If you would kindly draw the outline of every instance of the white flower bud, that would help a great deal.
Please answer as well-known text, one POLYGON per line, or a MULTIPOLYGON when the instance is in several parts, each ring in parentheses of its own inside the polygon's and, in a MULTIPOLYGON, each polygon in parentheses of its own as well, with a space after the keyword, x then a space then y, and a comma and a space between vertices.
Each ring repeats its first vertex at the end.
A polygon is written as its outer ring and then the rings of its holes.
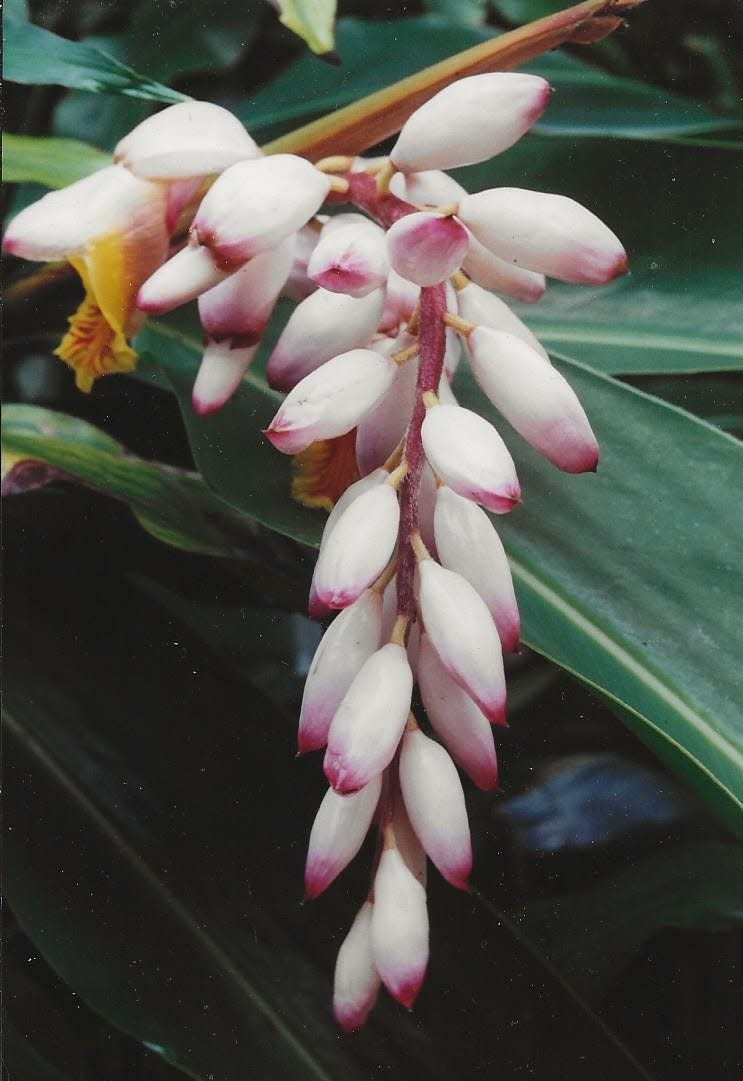
POLYGON ((447 169, 484 161, 509 148, 527 131, 543 112, 548 102, 550 89, 546 81, 536 76, 518 73, 491 73, 471 76, 458 80, 442 90, 414 112, 403 127, 390 156, 392 163, 403 173, 434 169, 447 169))
POLYGON ((413 679, 404 647, 395 643, 388 643, 367 660, 347 691, 331 723, 324 763, 325 775, 336 792, 345 793, 356 791, 385 769, 393 758, 409 712, 413 683, 413 679))
POLYGON ((427 635, 422 634, 418 661, 418 677, 420 693, 429 721, 448 749, 453 758, 470 777, 478 787, 485 791, 496 789, 498 782, 498 766, 492 730, 489 721, 469 695, 446 672, 427 635))
POLYGON ((424 559, 419 563, 420 585, 420 606, 425 629, 443 665, 452 678, 469 694, 492 722, 500 722, 504 715, 506 691, 500 643, 495 625, 486 604, 468 581, 461 576, 440 566, 431 559, 424 559))
POLYGON ((294 260, 290 273, 282 290, 282 295, 300 302, 316 290, 316 285, 307 278, 308 262, 320 238, 320 227, 317 223, 320 216, 316 217, 301 228, 295 235, 296 246, 294 260))
POLYGON ((482 325, 507 332, 520 338, 546 360, 549 360, 547 352, 532 332, 513 312, 510 307, 492 293, 471 282, 457 293, 460 317, 476 325, 482 325))
POLYGON ((395 271, 404 278, 421 286, 430 286, 446 280, 460 266, 468 248, 468 232, 454 217, 428 212, 420 212, 403 216, 391 226, 387 233, 387 243, 390 261, 395 271))
POLYGON ((196 298, 225 280, 234 272, 218 266, 212 253, 208 248, 189 242, 144 282, 137 295, 137 308, 149 314, 164 314, 196 298))
POLYGON ((420 287, 397 274, 393 269, 388 277, 385 301, 378 328, 380 333, 392 335, 397 334, 401 326, 409 321, 418 303, 420 294, 420 287))
POLYGON ((471 411, 455 405, 438 405, 428 410, 422 426, 422 438, 425 454, 434 472, 454 491, 481 504, 495 513, 507 513, 520 501, 520 489, 512 458, 498 433, 486 420, 471 411))
POLYGON ((384 231, 376 224, 368 220, 358 223, 331 225, 332 219, 326 227, 309 261, 307 271, 309 278, 317 285, 332 292, 347 294, 354 297, 362 297, 385 285, 389 271, 389 265, 384 231))
POLYGON ((511 334, 485 327, 479 327, 469 335, 468 346, 472 370, 483 391, 509 422, 533 447, 559 468, 571 473, 595 470, 599 454, 598 444, 581 405, 571 387, 560 373, 520 339, 511 334))
POLYGON ((292 267, 295 244, 294 236, 290 236, 275 247, 254 257, 218 285, 199 296, 198 304, 200 323, 211 340, 236 339, 240 346, 254 345, 259 341, 269 319, 277 298, 292 267))
POLYGON ((216 174, 243 160, 257 158, 261 151, 238 119, 227 110, 213 103, 202 101, 185 101, 169 107, 147 118, 120 140, 114 151, 114 160, 122 163, 136 175, 148 179, 171 180, 216 174))
POLYGON ((299 304, 290 317, 268 361, 267 378, 271 386, 284 391, 291 389, 304 377, 338 354, 367 345, 375 332, 382 316, 385 300, 384 289, 375 290, 366 296, 357 298, 319 288, 299 304))
POLYGON ((455 766, 446 750, 417 728, 405 732, 402 742, 399 767, 400 786, 410 820, 428 856, 450 885, 466 890, 472 866, 472 852, 467 812, 461 783, 455 766))
POLYGON ((399 850, 393 846, 383 850, 374 880, 374 903, 371 923, 372 945, 374 963, 386 988, 395 999, 408 1008, 412 1006, 423 982, 428 961, 429 945, 429 928, 425 889, 407 866, 399 850))
POLYGON ((314 577, 314 585, 319 601, 331 608, 343 608, 354 602, 383 572, 394 550, 399 526, 399 504, 396 492, 388 483, 373 487, 356 498, 340 517, 321 548, 314 577))
POLYGON ((462 265, 464 272, 475 282, 484 288, 496 291, 523 302, 531 303, 539 300, 545 292, 546 282, 543 274, 524 269, 492 253, 471 234, 469 248, 462 265))
POLYGON ((357 792, 349 795, 340 795, 331 788, 327 792, 316 815, 310 835, 305 872, 305 897, 310 900, 319 896, 352 860, 361 847, 372 821, 378 803, 382 785, 382 778, 379 774, 357 792))
POLYGON ((192 233, 200 243, 210 249, 221 266, 235 269, 258 253, 272 247, 305 224, 318 210, 330 190, 330 179, 305 159, 293 155, 279 154, 233 165, 218 177, 203 199, 194 219, 192 233))
POLYGON ((519 614, 508 560, 501 541, 492 523, 485 512, 473 502, 458 495, 448 487, 442 485, 437 492, 434 525, 437 555, 442 565, 466 578, 485 602, 496 624, 504 650, 512 651, 518 647, 520 628, 519 614))
POLYGON ((237 390, 257 351, 257 345, 242 347, 233 347, 229 339, 222 342, 209 342, 205 349, 192 392, 192 404, 195 412, 200 416, 207 416, 221 409, 237 390))
POLYGON ((407 174, 395 173, 390 182, 390 191, 400 198, 419 206, 439 206, 457 202, 468 193, 460 184, 445 172, 438 170, 429 170, 407 174))
MULTIPOLYGON (((415 401, 417 373, 417 361, 411 359, 400 367, 391 387, 370 413, 359 423, 356 440, 356 455, 359 471, 363 475, 380 466, 386 461, 398 445, 405 434, 415 401)), ((391 355, 414 340, 406 334, 394 339, 385 339, 372 345, 372 349, 391 355)))
POLYGON ((371 928, 373 907, 371 901, 365 901, 340 949, 337 959, 334 978, 333 1013, 338 1024, 347 1032, 355 1031, 363 1026, 376 1001, 381 983, 372 955, 371 928))
POLYGON ((627 260, 623 247, 614 233, 593 214, 575 201, 564 196, 512 188, 497 188, 466 196, 460 203, 458 214, 462 221, 482 244, 501 258, 520 266, 569 282, 584 284, 604 284, 627 270, 627 260))
POLYGON ((309 446, 314 441, 340 436, 350 431, 392 385, 397 369, 395 362, 369 349, 355 349, 333 358, 305 377, 292 389, 280 407, 265 433, 270 441, 283 453, 295 454, 309 446))
POLYGON ((392 823, 395 839, 395 843, 407 867, 422 886, 426 887, 427 875, 427 857, 422 845, 410 821, 401 793, 398 792, 394 799, 392 814, 392 823))
POLYGON ((305 684, 299 720, 298 749, 300 754, 319 749, 326 744, 328 731, 333 717, 346 692, 365 662, 381 646, 382 600, 378 593, 367 590, 350 606, 338 614, 322 638, 315 653, 305 684))

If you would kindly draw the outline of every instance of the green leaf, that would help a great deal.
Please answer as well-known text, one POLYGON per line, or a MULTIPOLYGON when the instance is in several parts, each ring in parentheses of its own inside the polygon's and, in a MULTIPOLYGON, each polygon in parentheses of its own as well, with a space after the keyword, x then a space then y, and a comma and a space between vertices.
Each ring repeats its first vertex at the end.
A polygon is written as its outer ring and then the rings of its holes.
POLYGON ((334 25, 337 4, 335 0, 275 0, 274 6, 278 7, 280 22, 304 40, 313 52, 321 55, 334 49, 334 25))
MULTIPOLYGON (((485 907, 432 881, 430 890, 433 954, 427 985, 412 1015, 383 998, 367 1030, 352 1039, 340 1039, 330 1014, 333 957, 367 887, 371 850, 361 857, 319 904, 300 904, 304 846, 297 840, 297 823, 309 824, 325 786, 316 760, 294 760, 295 720, 257 691, 244 665, 240 676, 201 645, 171 610, 163 611, 132 575, 131 537, 108 533, 89 515, 41 517, 41 531, 15 513, 6 520, 9 589, 5 617, 8 634, 4 886, 16 916, 39 950, 85 1002, 195 1078, 229 1081, 280 1076, 289 1081, 367 1081, 382 1063, 388 1081, 423 1077, 435 1081, 487 1073, 571 1076, 576 1081, 625 1081, 646 1076, 594 1015, 485 907), (453 1008, 452 986, 464 995, 462 1010, 453 1008)), ((300 677, 283 649, 284 681, 299 691, 300 677)))
MULTIPOLYGON (((493 38, 493 31, 432 15, 380 22, 346 18, 337 22, 337 48, 344 61, 339 68, 322 67, 304 55, 237 109, 242 120, 253 134, 292 121, 296 123, 329 112, 468 47, 493 38)), ((646 140, 677 138, 728 129, 731 123, 705 107, 643 84, 606 74, 572 57, 552 53, 529 64, 526 69, 545 75, 556 89, 550 107, 538 130, 546 134, 586 137, 597 135, 646 140)))
POLYGON ((586 289, 552 282, 540 303, 517 309, 548 348, 567 353, 602 371, 624 375, 743 371, 743 309, 740 303, 740 283, 743 265, 736 227, 739 216, 737 192, 743 181, 743 154, 686 147, 557 138, 545 142, 527 138, 491 163, 461 171, 460 180, 472 192, 502 184, 567 194, 591 209, 619 235, 629 255, 630 274, 603 287, 586 289))
POLYGON ((425 8, 431 13, 445 18, 453 23, 473 27, 479 27, 483 25, 487 16, 488 0, 425 0, 425 8))
POLYGON ((19 21, 11 16, 4 19, 5 47, 5 78, 12 82, 34 85, 57 85, 100 93, 118 94, 154 102, 172 103, 187 100, 186 96, 139 74, 124 64, 89 45, 64 38, 33 24, 19 21))
POLYGON ((673 377, 655 376, 636 377, 631 382, 640 389, 692 413, 732 434, 743 437, 743 382, 738 375, 727 373, 714 373, 701 375, 673 377))
MULTIPOLYGON (((625 708, 634 729, 697 784, 712 806, 736 829, 743 832, 743 733, 736 710, 739 684, 735 643, 739 632, 737 611, 723 599, 743 591, 737 538, 743 534, 743 504, 729 500, 743 471, 743 448, 730 437, 687 414, 567 359, 558 363, 579 394, 602 446, 602 462, 598 476, 564 476, 513 437, 512 442, 524 492, 524 505, 499 523, 513 563, 527 644, 598 689, 625 708), (725 519, 725 530, 712 525, 725 519)), ((245 380, 240 393, 226 409, 204 420, 194 417, 189 396, 200 355, 197 345, 149 326, 138 344, 146 354, 145 368, 156 359, 177 394, 197 464, 208 484, 224 499, 274 529, 308 543, 318 543, 322 518, 298 508, 290 498, 287 459, 271 451, 259 433, 275 410, 278 398, 254 375, 245 380)), ((458 390, 462 403, 495 416, 465 372, 458 390)))
POLYGON ((516 914, 519 926, 531 942, 535 942, 565 978, 590 1001, 600 1001, 612 988, 643 944, 655 933, 667 927, 718 930, 739 926, 743 921, 743 852, 738 845, 705 842, 692 844, 658 853, 639 863, 623 869, 586 890, 572 892, 547 900, 531 901, 516 914))
POLYGON ((3 170, 5 183, 34 182, 49 188, 62 188, 110 164, 111 160, 109 155, 85 143, 70 139, 5 134, 3 142, 3 170))
POLYGON ((35 406, 10 404, 4 408, 3 453, 11 458, 14 466, 4 480, 4 486, 14 494, 25 488, 24 475, 36 486, 36 473, 28 470, 28 463, 45 463, 53 472, 41 479, 75 479, 128 504, 145 529, 163 542, 189 551, 235 557, 241 555, 241 542, 253 538, 252 523, 236 513, 210 493, 198 476, 169 466, 145 461, 127 453, 116 441, 87 422, 35 406))

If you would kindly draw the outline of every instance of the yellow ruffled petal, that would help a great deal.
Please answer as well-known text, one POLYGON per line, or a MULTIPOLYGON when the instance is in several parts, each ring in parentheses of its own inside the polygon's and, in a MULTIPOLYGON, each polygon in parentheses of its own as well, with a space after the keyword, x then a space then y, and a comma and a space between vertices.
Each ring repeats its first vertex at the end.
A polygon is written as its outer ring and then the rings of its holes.
POLYGON ((292 497, 305 506, 324 509, 329 512, 348 486, 360 478, 355 451, 356 429, 338 438, 319 441, 312 444, 293 459, 294 475, 292 485, 292 497))

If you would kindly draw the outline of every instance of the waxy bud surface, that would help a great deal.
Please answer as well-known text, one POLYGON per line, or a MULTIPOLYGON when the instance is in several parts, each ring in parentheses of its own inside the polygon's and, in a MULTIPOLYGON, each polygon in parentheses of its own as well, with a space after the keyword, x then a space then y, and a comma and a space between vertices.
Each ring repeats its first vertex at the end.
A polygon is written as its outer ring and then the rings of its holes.
POLYGON ((387 233, 387 244, 391 265, 400 276, 420 286, 430 286, 446 280, 460 266, 468 248, 469 239, 467 231, 454 217, 428 212, 408 214, 393 224, 387 233))
POLYGON ((322 893, 358 853, 372 822, 382 788, 382 777, 378 775, 359 791, 349 795, 340 795, 330 788, 323 799, 312 827, 309 842, 305 873, 305 894, 307 899, 314 899, 322 893))
POLYGON ((228 340, 220 343, 212 342, 207 344, 192 391, 192 404, 196 413, 201 416, 207 416, 221 409, 237 390, 256 353, 258 346, 233 347, 228 340))
POLYGON ((420 989, 428 963, 429 941, 429 927, 425 890, 407 866, 399 850, 393 847, 383 850, 374 880, 374 902, 371 924, 373 956, 376 967, 386 988, 395 999, 408 1008, 412 1006, 420 989))
POLYGON ((385 285, 389 271, 389 263, 384 231, 370 220, 361 222, 326 226, 308 262, 307 271, 308 277, 317 285, 330 291, 361 297, 385 285))
POLYGON ((339 1025, 347 1032, 355 1031, 363 1026, 377 999, 381 981, 374 962, 372 951, 371 928, 373 907, 372 902, 366 901, 357 915, 353 924, 340 949, 335 967, 333 1001, 333 1014, 339 1025))

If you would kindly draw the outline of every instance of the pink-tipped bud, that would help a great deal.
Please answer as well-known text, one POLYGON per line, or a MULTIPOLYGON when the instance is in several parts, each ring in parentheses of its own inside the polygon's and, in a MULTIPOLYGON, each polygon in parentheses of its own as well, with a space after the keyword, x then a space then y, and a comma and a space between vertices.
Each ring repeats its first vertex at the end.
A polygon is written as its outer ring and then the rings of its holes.
POLYGON ((453 217, 427 212, 406 215, 392 225, 387 234, 387 243, 390 261, 395 270, 400 276, 421 286, 430 286, 446 280, 460 266, 468 248, 468 231, 453 217))
POLYGON ((400 785, 410 820, 428 856, 446 880, 456 888, 467 889, 472 866, 472 852, 467 812, 462 787, 456 767, 445 749, 418 729, 406 731, 402 742, 399 767, 400 785))
POLYGON ((309 278, 316 284, 329 291, 361 297, 385 285, 389 271, 389 266, 384 231, 373 222, 365 220, 361 223, 334 225, 328 223, 309 261, 307 271, 309 278))
POLYGON ((231 271, 218 266, 210 250, 197 244, 189 243, 166 262, 142 284, 137 296, 137 308, 149 314, 164 314, 194 299, 222 282, 231 275, 231 271))
POLYGON ((227 110, 213 103, 202 101, 186 101, 171 106, 145 119, 119 142, 114 151, 114 160, 122 163, 136 175, 146 179, 171 180, 216 174, 243 160, 258 158, 260 150, 238 119, 227 110))
POLYGON ((394 998, 407 1008, 412 1007, 424 979, 429 953, 429 927, 425 889, 407 866, 397 847, 388 847, 383 850, 374 880, 374 903, 371 923, 372 945, 374 963, 386 988, 394 998))
POLYGON ((333 1001, 333 1013, 336 1021, 345 1032, 353 1032, 363 1027, 377 999, 381 981, 373 960, 371 936, 372 915, 373 909, 372 902, 365 901, 340 949, 335 967, 333 1001))
POLYGON ((219 264, 235 269, 258 253, 273 247, 302 226, 316 213, 330 190, 330 179, 305 159, 293 155, 279 154, 233 165, 218 177, 203 199, 194 219, 192 233, 202 245, 210 248, 219 264))
POLYGON ((499 434, 488 422, 474 412, 455 405, 438 405, 428 410, 422 426, 422 440, 426 456, 433 470, 454 491, 481 504, 495 513, 507 513, 520 501, 520 490, 513 461, 499 434))
POLYGON ((402 199, 419 206, 437 206, 459 202, 467 193, 466 189, 445 172, 438 170, 428 170, 409 174, 395 173, 390 182, 390 192, 402 199))
POLYGON ((400 511, 397 493, 388 483, 373 487, 356 498, 340 517, 321 547, 313 581, 319 601, 330 608, 344 608, 353 603, 383 572, 394 550, 398 532, 400 511))
POLYGON ((482 162, 508 149, 524 134, 541 115, 548 103, 550 89, 545 80, 536 76, 518 73, 491 73, 471 76, 458 80, 442 90, 413 113, 403 127, 390 156, 393 163, 402 173, 433 169, 446 169, 482 162))
POLYGON ((392 823, 395 839, 395 843, 406 865, 417 880, 425 889, 427 878, 427 857, 420 840, 411 823, 401 794, 398 790, 394 798, 392 814, 392 823))
POLYGON ((442 567, 431 559, 424 559, 419 565, 420 584, 419 601, 425 629, 443 665, 452 678, 470 695, 489 719, 495 723, 502 721, 505 708, 506 689, 500 641, 493 619, 485 603, 469 582, 460 575, 442 567))
MULTIPOLYGON (((370 413, 359 424, 356 439, 356 455, 359 471, 363 475, 380 466, 386 461, 398 445, 406 431, 415 402, 417 371, 417 362, 411 359, 400 368, 391 387, 370 413)), ((395 339, 385 339, 373 343, 372 348, 389 356, 412 343, 413 338, 405 334, 395 339)))
POLYGON ((277 298, 292 267, 295 243, 292 235, 273 248, 256 256, 222 282, 199 297, 198 306, 201 325, 208 336, 213 340, 234 339, 242 346, 257 344, 269 319, 277 298))
POLYGON ((394 755, 410 709, 413 681, 404 646, 389 642, 367 660, 347 691, 331 723, 324 763, 325 776, 338 793, 356 792, 388 766, 394 755))
POLYGON ((583 284, 604 284, 627 270, 627 258, 621 243, 612 231, 591 212, 573 200, 563 196, 514 188, 497 188, 466 196, 461 202, 458 213, 461 219, 483 245, 502 258, 524 268, 569 282, 583 284))
POLYGON ((327 888, 358 853, 369 829, 378 803, 382 785, 382 775, 372 778, 365 787, 350 795, 340 795, 331 788, 327 791, 316 816, 310 835, 305 872, 305 893, 307 900, 315 899, 327 888))
POLYGON ((519 614, 508 560, 501 541, 492 523, 485 512, 473 502, 458 495, 448 487, 442 485, 437 492, 434 525, 437 554, 442 565, 466 578, 485 602, 495 622, 504 650, 513 651, 518 645, 520 630, 519 614))
POLYGON ((421 638, 418 665, 419 688, 428 719, 454 759, 481 790, 490 791, 498 786, 498 766, 492 728, 488 720, 470 696, 446 672, 428 637, 425 633, 421 638))
POLYGON ((545 359, 549 359, 546 351, 531 330, 516 316, 508 305, 491 293, 474 283, 471 283, 457 293, 460 317, 476 325, 482 325, 497 330, 506 331, 522 340, 545 359))
POLYGON ((367 345, 375 332, 381 318, 385 301, 384 291, 380 289, 360 298, 318 289, 299 304, 290 317, 268 361, 267 378, 270 386, 287 392, 303 378, 327 361, 341 353, 367 345))
POLYGON ((420 287, 397 274, 394 270, 391 270, 388 279, 385 300, 378 327, 380 333, 391 335, 396 335, 399 331, 410 319, 418 303, 420 294, 420 287))
POLYGON ((282 290, 282 295, 297 301, 303 300, 315 291, 316 286, 307 276, 308 262, 320 238, 320 228, 317 217, 300 229, 295 235, 295 255, 291 270, 282 290))
POLYGON ((530 303, 538 301, 544 295, 546 283, 544 275, 533 271, 527 270, 503 259, 491 252, 471 234, 469 248, 462 265, 464 272, 475 282, 486 289, 493 290, 520 301, 530 303))
POLYGON ((350 431, 372 408, 393 383, 397 369, 395 362, 369 349, 355 349, 333 358, 305 377, 291 390, 274 417, 265 433, 273 445, 283 453, 296 454, 318 440, 337 437, 350 431))
POLYGON ((366 590, 355 603, 341 612, 326 631, 315 653, 305 684, 299 721, 298 748, 300 754, 324 747, 332 719, 346 692, 368 658, 379 649, 381 643, 382 601, 378 593, 366 590))
POLYGON ((233 347, 229 339, 219 343, 211 341, 207 344, 192 391, 192 404, 195 412, 200 416, 207 416, 221 409, 237 390, 257 351, 257 345, 245 347, 233 347))
POLYGON ((473 373, 487 396, 519 433, 540 453, 559 468, 571 473, 595 470, 599 455, 598 444, 581 405, 571 387, 560 373, 520 339, 511 334, 479 326, 469 335, 468 346, 473 373))

